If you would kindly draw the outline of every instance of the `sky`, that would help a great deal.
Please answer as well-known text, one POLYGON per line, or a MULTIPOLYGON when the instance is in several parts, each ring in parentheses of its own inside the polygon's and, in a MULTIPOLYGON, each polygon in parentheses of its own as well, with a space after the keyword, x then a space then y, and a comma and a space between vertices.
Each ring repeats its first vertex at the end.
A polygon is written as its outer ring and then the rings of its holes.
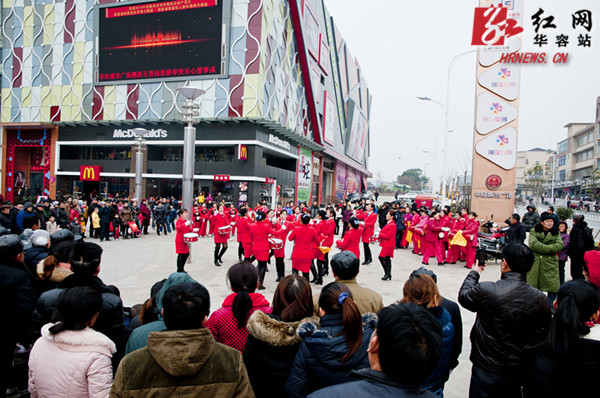
MULTIPOLYGON (((480 1, 467 0, 453 1, 442 0, 418 1, 396 0, 323 0, 352 53, 358 60, 372 95, 370 130, 371 147, 369 169, 375 177, 380 173, 383 180, 391 181, 408 168, 423 168, 430 179, 435 165, 438 182, 442 177, 444 116, 443 110, 433 102, 417 100, 417 96, 426 96, 445 104, 448 67, 451 60, 457 54, 476 49, 471 43, 474 12, 480 1)), ((570 122, 593 122, 595 118, 596 99, 600 94, 600 0, 525 0, 523 16, 524 26, 522 52, 544 52, 550 56, 558 52, 568 52, 568 62, 564 64, 523 64, 521 68, 518 150, 528 150, 537 147, 556 150, 556 143, 567 137, 565 125, 570 122), (582 8, 592 11, 591 48, 577 47, 576 33, 586 32, 580 26, 576 32, 571 25, 571 15, 582 8), (531 18, 542 7, 542 18, 552 15, 557 29, 546 29, 549 44, 541 48, 533 44, 535 33, 531 18), (566 48, 557 48, 555 36, 560 34, 568 35, 570 42, 566 48)), ((450 86, 449 129, 447 175, 455 176, 471 169, 475 104, 476 74, 476 53, 469 53, 459 59, 452 70, 450 86)))

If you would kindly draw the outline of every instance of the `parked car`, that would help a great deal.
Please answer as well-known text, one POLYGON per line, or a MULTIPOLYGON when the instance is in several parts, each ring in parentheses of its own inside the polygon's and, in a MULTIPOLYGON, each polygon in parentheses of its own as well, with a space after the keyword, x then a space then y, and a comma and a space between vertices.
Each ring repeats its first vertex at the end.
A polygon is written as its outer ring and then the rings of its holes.
POLYGON ((290 187, 285 187, 283 191, 283 195, 287 197, 293 197, 295 193, 295 189, 290 187))
POLYGON ((360 195, 360 198, 369 201, 374 200, 374 196, 372 191, 368 190, 363 190, 360 195))
POLYGON ((346 199, 348 201, 352 203, 356 203, 360 202, 361 198, 359 194, 355 192, 356 193, 351 193, 347 194, 346 199))

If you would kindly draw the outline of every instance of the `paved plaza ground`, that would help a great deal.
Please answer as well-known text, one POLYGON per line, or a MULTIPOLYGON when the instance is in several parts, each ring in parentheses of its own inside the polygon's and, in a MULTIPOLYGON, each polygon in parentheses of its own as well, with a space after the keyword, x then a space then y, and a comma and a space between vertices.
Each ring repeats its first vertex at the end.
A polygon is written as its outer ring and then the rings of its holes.
MULTIPOLYGON (((100 277, 108 284, 115 284, 120 290, 124 305, 129 306, 143 302, 150 295, 150 287, 176 270, 175 234, 159 236, 153 232, 138 239, 120 240, 100 243, 96 240, 104 249, 100 277)), ((218 309, 224 299, 229 293, 226 280, 227 269, 237 261, 237 243, 234 239, 230 240, 231 247, 224 256, 224 266, 216 267, 213 263, 213 238, 204 238, 192 244, 192 262, 186 265, 186 269, 193 278, 207 287, 211 296, 211 311, 218 309)), ((362 267, 357 279, 359 283, 380 293, 386 305, 393 303, 402 297, 403 284, 413 270, 421 266, 421 257, 411 253, 410 249, 396 250, 393 264, 391 281, 382 281, 383 271, 376 257, 380 249, 372 244, 372 251, 376 262, 362 267)), ((469 334, 475 318, 474 314, 461 308, 463 320, 463 347, 459 365, 452 374, 445 390, 445 396, 450 398, 467 396, 470 376, 471 364, 469 360, 470 347, 469 334)), ((457 301, 458 290, 469 271, 462 264, 438 266, 436 261, 432 259, 430 267, 437 275, 440 294, 452 300, 457 301)), ((272 260, 265 282, 266 290, 262 291, 266 298, 271 302, 276 285, 276 276, 274 260, 272 260)), ((482 280, 496 280, 500 278, 500 265, 492 262, 488 266, 482 276, 482 280)), ((286 274, 291 273, 291 260, 286 260, 286 274)), ((324 284, 333 282, 331 274, 325 278, 324 284)), ((318 292, 322 286, 311 285, 313 292, 318 292)), ((337 253, 339 249, 334 249, 333 254, 337 253)))

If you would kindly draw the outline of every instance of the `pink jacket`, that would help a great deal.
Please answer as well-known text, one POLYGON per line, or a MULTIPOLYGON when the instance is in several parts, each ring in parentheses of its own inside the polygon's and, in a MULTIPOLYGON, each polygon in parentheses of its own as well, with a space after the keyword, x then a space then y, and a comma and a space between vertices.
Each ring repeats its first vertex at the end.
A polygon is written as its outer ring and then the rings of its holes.
POLYGON ((29 383, 28 387, 32 398, 40 397, 49 398, 55 397, 59 398, 108 397, 112 386, 113 380, 111 357, 116 351, 115 344, 103 334, 89 328, 79 331, 64 331, 52 336, 48 329, 54 324, 46 324, 42 329, 42 337, 37 340, 31 351, 29 361, 29 383))

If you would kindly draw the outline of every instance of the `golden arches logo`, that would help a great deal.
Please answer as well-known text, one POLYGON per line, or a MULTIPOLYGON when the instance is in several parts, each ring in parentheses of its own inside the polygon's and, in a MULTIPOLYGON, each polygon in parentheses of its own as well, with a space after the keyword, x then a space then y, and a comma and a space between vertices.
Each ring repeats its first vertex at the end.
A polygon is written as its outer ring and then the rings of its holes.
POLYGON ((82 173, 82 179, 85 180, 94 180, 96 179, 95 170, 93 167, 85 167, 82 173))
POLYGON ((246 160, 247 158, 247 146, 243 145, 241 145, 240 152, 240 159, 246 160))

